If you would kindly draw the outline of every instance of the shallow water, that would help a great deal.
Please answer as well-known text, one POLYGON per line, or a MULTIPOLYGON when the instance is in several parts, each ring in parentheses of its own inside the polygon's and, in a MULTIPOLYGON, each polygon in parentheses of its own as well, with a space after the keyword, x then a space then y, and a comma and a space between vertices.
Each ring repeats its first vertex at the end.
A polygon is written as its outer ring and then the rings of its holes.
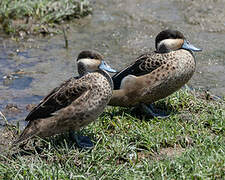
POLYGON ((188 84, 195 88, 202 88, 208 90, 217 95, 225 96, 225 13, 224 8, 225 0, 199 0, 195 1, 173 0, 169 1, 157 0, 98 0, 92 1, 94 10, 93 15, 80 20, 76 20, 69 24, 70 30, 68 31, 69 49, 65 49, 63 35, 59 35, 52 37, 31 37, 18 42, 4 37, 0 37, 0 109, 6 116, 9 121, 14 122, 20 120, 22 127, 24 124, 23 118, 28 114, 29 110, 28 104, 37 104, 45 94, 65 80, 77 73, 75 62, 76 57, 81 50, 88 49, 93 49, 101 52, 104 56, 106 61, 110 63, 112 67, 119 69, 134 60, 139 55, 144 52, 154 50, 154 39, 158 32, 164 29, 169 28, 177 29, 184 33, 188 40, 197 47, 203 48, 202 52, 196 54, 197 67, 196 72, 191 80, 188 84))

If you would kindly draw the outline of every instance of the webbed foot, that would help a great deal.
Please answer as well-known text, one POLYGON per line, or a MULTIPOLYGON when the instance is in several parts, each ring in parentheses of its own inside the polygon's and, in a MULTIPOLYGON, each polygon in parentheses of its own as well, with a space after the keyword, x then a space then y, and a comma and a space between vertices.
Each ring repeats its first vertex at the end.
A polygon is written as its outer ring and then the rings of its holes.
POLYGON ((69 134, 70 138, 74 140, 79 148, 89 149, 94 147, 94 145, 90 138, 87 136, 83 136, 78 134, 73 131, 70 131, 69 134))
POLYGON ((141 103, 136 107, 134 108, 136 113, 139 114, 143 114, 148 117, 152 117, 151 118, 155 117, 163 119, 164 118, 168 118, 170 115, 164 111, 157 109, 154 108, 152 104, 148 105, 144 104, 145 103, 141 103))

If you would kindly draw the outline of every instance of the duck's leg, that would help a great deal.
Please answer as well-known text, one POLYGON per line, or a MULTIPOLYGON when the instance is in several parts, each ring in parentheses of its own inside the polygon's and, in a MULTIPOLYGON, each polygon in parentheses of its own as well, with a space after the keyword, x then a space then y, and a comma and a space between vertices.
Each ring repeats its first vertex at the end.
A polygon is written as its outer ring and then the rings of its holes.
POLYGON ((93 147, 94 145, 93 143, 88 136, 84 136, 80 135, 74 131, 71 130, 70 132, 69 130, 69 134, 70 138, 74 140, 79 148, 81 148, 88 149, 93 147))
POLYGON ((165 113, 167 112, 161 111, 160 112, 155 110, 154 109, 154 108, 152 104, 148 105, 144 104, 145 103, 140 103, 138 107, 139 108, 141 108, 141 111, 145 111, 144 112, 147 116, 161 118, 165 118, 169 117, 169 114, 165 113))

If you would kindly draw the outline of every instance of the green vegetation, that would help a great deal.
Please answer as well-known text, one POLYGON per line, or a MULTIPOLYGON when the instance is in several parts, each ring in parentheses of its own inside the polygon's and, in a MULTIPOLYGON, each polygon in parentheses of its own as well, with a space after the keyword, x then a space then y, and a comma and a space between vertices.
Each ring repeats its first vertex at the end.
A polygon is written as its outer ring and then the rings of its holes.
POLYGON ((225 101, 218 98, 214 97, 207 93, 188 90, 181 90, 164 100, 157 102, 156 106, 163 108, 168 107, 172 112, 170 118, 160 119, 138 118, 133 116, 130 109, 116 107, 108 108, 96 122, 91 124, 80 133, 87 135, 95 142, 94 148, 90 150, 84 150, 78 149, 66 134, 45 140, 30 140, 28 144, 16 150, 10 150, 8 153, 0 154, 0 179, 22 179, 26 177, 30 179, 87 179, 146 179, 150 178, 155 179, 224 179, 225 175, 225 101))
POLYGON ((79 18, 87 15, 91 12, 91 8, 89 6, 89 2, 86 0, 0 0, 0 24, 2 24, 2 30, 9 34, 18 34, 22 32, 29 33, 38 33, 42 32, 47 33, 53 29, 57 24, 61 23, 66 20, 69 20, 75 18, 79 18))

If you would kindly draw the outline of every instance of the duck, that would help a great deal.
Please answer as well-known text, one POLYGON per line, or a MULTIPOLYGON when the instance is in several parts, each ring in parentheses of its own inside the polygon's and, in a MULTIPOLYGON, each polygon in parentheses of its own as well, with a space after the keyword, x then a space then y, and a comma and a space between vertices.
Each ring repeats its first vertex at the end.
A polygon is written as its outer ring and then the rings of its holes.
MULTIPOLYGON (((29 122, 19 137, 13 144, 16 144, 36 136, 43 138, 66 132, 77 131, 86 126, 97 119, 98 116, 103 112, 109 101, 112 95, 113 86, 113 82, 108 72, 115 73, 116 71, 109 66, 103 59, 102 55, 95 51, 88 50, 80 52, 77 59, 77 64, 79 76, 70 78, 64 82, 58 87, 54 88, 47 96, 43 98, 37 106, 35 106, 24 120, 29 122)), ((82 147, 86 145, 91 146, 89 141, 83 137, 80 139, 76 138, 78 146, 82 147)))
POLYGON ((148 115, 158 117, 167 115, 162 115, 155 113, 153 108, 151 104, 170 95, 178 90, 190 80, 193 75, 195 71, 196 65, 196 61, 193 52, 198 52, 202 50, 191 44, 184 36, 180 31, 171 29, 161 31, 156 37, 155 40, 155 46, 156 50, 153 52, 149 52, 141 55, 132 63, 128 66, 121 70, 116 73, 112 78, 114 85, 113 95, 108 105, 112 106, 133 107, 140 106, 148 115))

